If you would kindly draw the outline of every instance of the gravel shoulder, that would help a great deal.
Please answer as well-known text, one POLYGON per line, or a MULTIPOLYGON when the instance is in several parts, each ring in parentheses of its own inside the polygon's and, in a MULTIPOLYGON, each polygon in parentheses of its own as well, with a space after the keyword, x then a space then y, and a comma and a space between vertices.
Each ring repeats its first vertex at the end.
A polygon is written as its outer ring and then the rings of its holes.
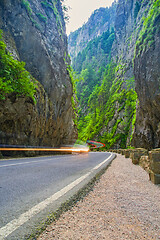
POLYGON ((89 193, 84 199, 79 202, 70 210, 62 214, 60 218, 55 222, 54 222, 39 236, 38 240, 60 239, 63 240, 94 240, 98 239, 115 240, 119 240, 123 239, 127 240, 144 239, 148 240, 152 239, 156 240, 160 240, 160 185, 153 185, 149 180, 148 174, 139 166, 132 164, 131 159, 127 159, 123 156, 117 154, 117 158, 112 163, 105 173, 96 184, 92 192, 89 193))

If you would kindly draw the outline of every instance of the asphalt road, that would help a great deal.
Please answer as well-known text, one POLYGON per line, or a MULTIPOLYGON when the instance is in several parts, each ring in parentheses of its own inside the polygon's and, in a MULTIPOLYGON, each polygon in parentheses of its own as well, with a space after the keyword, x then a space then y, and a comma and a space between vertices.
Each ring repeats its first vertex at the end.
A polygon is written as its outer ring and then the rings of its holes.
POLYGON ((110 153, 96 152, 98 153, 92 153, 50 156, 45 157, 27 158, 10 160, 0 161, 0 239, 24 239, 25 236, 33 231, 41 222, 45 220, 48 215, 59 207, 61 203, 65 201, 87 183, 94 175, 111 162, 115 155, 110 153))

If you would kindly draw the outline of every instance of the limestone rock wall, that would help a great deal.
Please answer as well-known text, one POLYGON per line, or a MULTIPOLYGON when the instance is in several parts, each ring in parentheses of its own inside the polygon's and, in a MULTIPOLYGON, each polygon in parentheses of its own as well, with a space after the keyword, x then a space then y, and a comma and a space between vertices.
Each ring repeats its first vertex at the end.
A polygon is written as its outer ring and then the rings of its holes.
POLYGON ((15 145, 38 146, 59 146, 63 144, 71 144, 75 136, 75 132, 74 128, 68 128, 68 119, 70 119, 70 114, 73 109, 66 109, 65 115, 55 117, 54 109, 52 103, 41 84, 38 84, 36 95, 36 105, 31 98, 27 97, 15 97, 14 94, 10 95, 5 101, 0 101, 0 143, 3 144, 15 145))
MULTIPOLYGON (((139 54, 138 54, 140 50, 140 46, 137 47, 134 62, 134 72, 136 85, 136 89, 138 96, 139 100, 139 104, 137 110, 137 117, 134 136, 133 143, 135 147, 139 146, 144 147, 148 149, 159 148, 160 146, 160 29, 159 24, 160 14, 158 14, 155 20, 154 24, 155 32, 151 33, 152 40, 152 44, 143 42, 142 43, 145 49, 139 54)), ((146 31, 146 36, 149 35, 146 31)))
POLYGON ((0 143, 13 144, 22 144, 39 145, 56 146, 60 144, 66 144, 72 141, 76 136, 76 129, 73 122, 74 116, 71 103, 72 89, 71 81, 67 70, 66 63, 69 64, 67 48, 67 37, 65 31, 65 23, 63 17, 62 7, 60 1, 44 1, 47 3, 42 5, 42 1, 34 0, 4 0, 0 2, 0 28, 4 33, 4 38, 8 49, 14 57, 21 61, 26 62, 26 68, 39 83, 36 94, 37 103, 35 104, 30 100, 24 97, 15 98, 13 95, 0 103, 0 143))
MULTIPOLYGON (((141 20, 143 13, 146 9, 146 4, 138 11, 136 17, 134 16, 137 0, 118 0, 117 5, 116 14, 114 28, 115 26, 115 40, 112 46, 112 51, 111 56, 115 63, 116 64, 115 83, 118 83, 118 87, 120 84, 121 86, 118 91, 120 95, 124 90, 129 91, 130 89, 135 90, 135 80, 133 64, 134 53, 137 37, 142 25, 141 20)), ((115 134, 123 134, 127 137, 126 142, 126 146, 122 147, 130 146, 132 140, 133 132, 135 121, 135 111, 131 113, 129 111, 126 115, 125 105, 124 101, 123 103, 116 101, 114 105, 115 112, 113 118, 109 120, 108 127, 108 131, 111 132, 114 126, 115 122, 118 122, 117 127, 115 134), (130 122, 127 131, 125 129, 128 122, 130 122)), ((122 138, 120 138, 111 148, 122 148, 121 144, 122 138)), ((141 5, 141 0, 139 2, 141 5)))
POLYGON ((135 87, 138 97, 135 127, 131 144, 135 147, 139 147, 149 149, 157 148, 160 147, 160 76, 160 47, 160 33, 159 24, 158 1, 138 0, 119 0, 118 2, 115 23, 115 41, 112 48, 112 56, 123 69, 123 71, 117 73, 123 82, 122 89, 127 87, 126 86, 127 79, 135 78, 135 87), (151 18, 155 20, 152 26, 152 20, 149 20, 149 23, 146 28, 143 19, 149 19, 150 10, 155 6, 158 6, 153 10, 154 14, 151 18), (141 45, 137 47, 137 43, 141 37, 143 29, 145 29, 141 45), (143 51, 139 48, 143 46, 143 51))
POLYGON ((69 52, 72 59, 73 60, 77 55, 80 52, 87 46, 88 42, 97 37, 100 36, 109 29, 111 29, 111 27, 114 27, 115 16, 116 12, 116 1, 112 4, 112 8, 101 8, 94 11, 94 12, 85 24, 80 28, 74 32, 70 33, 68 40, 69 48, 69 52))

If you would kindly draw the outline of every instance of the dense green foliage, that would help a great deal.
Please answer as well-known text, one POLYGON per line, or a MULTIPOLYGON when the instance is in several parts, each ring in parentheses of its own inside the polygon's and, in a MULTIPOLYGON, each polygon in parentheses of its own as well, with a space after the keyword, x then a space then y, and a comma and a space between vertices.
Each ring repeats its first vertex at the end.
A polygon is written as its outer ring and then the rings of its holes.
POLYGON ((83 108, 80 110, 79 125, 78 123, 79 138, 85 141, 88 139, 95 139, 102 142, 106 144, 106 148, 108 149, 115 145, 118 141, 122 149, 126 147, 127 138, 130 138, 130 142, 131 141, 133 129, 129 129, 134 126, 136 113, 136 105, 137 95, 135 91, 130 87, 130 83, 132 80, 128 80, 128 86, 127 90, 121 88, 123 81, 120 79, 115 78, 116 74, 116 66, 113 62, 109 62, 111 63, 107 65, 106 70, 103 76, 103 80, 101 85, 95 87, 89 97, 87 102, 88 106, 87 114, 84 114, 83 108), (110 125, 111 121, 113 123, 110 125))
POLYGON ((73 68, 76 72, 77 73, 77 77, 79 80, 76 84, 77 92, 77 96, 79 101, 80 109, 83 109, 79 113, 81 117, 81 113, 86 114, 88 107, 88 101, 90 96, 94 90, 96 88, 101 85, 102 77, 103 79, 103 74, 106 70, 105 66, 108 61, 109 63, 110 59, 110 54, 112 46, 114 39, 114 33, 113 29, 110 31, 104 32, 101 36, 96 38, 89 42, 84 50, 80 53, 78 55, 74 61, 73 62, 73 68))
MULTIPOLYGON (((115 147, 117 143, 119 147, 124 148, 130 145, 132 137, 136 116, 136 109, 137 95, 134 89, 134 77, 124 81, 123 76, 125 73, 125 64, 119 63, 118 64, 114 63, 110 56, 113 42, 115 37, 113 28, 99 36, 88 42, 83 50, 78 53, 77 57, 73 59, 73 69, 76 71, 78 80, 76 83, 77 95, 79 103, 78 118, 78 129, 79 139, 86 141, 87 139, 100 141, 106 144, 107 149, 115 147)), ((74 32, 76 33, 72 33, 72 40, 77 38, 79 31, 74 32)))
POLYGON ((77 57, 73 60, 73 64, 72 64, 75 71, 79 73, 85 68, 88 63, 96 70, 97 70, 101 67, 105 67, 109 55, 111 50, 114 39, 114 30, 112 29, 111 31, 107 31, 105 32, 100 36, 95 38, 89 42, 82 52, 79 52, 77 57))
MULTIPOLYGON (((80 107, 81 108, 83 113, 85 113, 85 107, 86 109, 88 105, 88 101, 90 96, 93 91, 93 90, 96 86, 98 82, 98 79, 95 71, 90 64, 86 69, 82 70, 80 77, 79 75, 80 82, 79 80, 76 84, 77 92, 77 96, 79 101, 80 107)), ((78 113, 81 114, 81 111, 78 113)))
POLYGON ((69 65, 67 65, 67 70, 69 74, 72 84, 73 88, 73 94, 71 98, 72 107, 74 115, 73 118, 74 123, 77 127, 78 121, 77 108, 77 104, 78 100, 77 97, 76 82, 77 80, 74 72, 71 66, 69 65))
POLYGON ((79 42, 79 46, 77 47, 81 50, 83 49, 87 46, 88 42, 88 38, 90 41, 101 35, 105 28, 107 31, 106 26, 108 22, 108 28, 111 29, 114 25, 114 21, 116 14, 116 10, 117 4, 115 1, 110 8, 102 8, 95 10, 88 20, 89 21, 85 24, 83 24, 83 26, 74 32, 72 32, 69 36, 69 46, 71 46, 73 51, 71 53, 72 61, 75 56, 74 55, 74 46, 76 49, 76 43, 79 42), (84 35, 86 36, 82 38, 80 37, 84 35))
POLYGON ((35 85, 32 80, 30 75, 25 69, 25 63, 14 59, 9 52, 7 52, 5 43, 2 39, 2 31, 0 34, 0 99, 5 99, 7 95, 7 94, 14 93, 18 96, 28 96, 32 98, 35 101, 34 95, 35 91, 35 85))
POLYGON ((150 2, 150 7, 147 16, 144 16, 143 19, 143 25, 142 29, 139 34, 139 38, 136 43, 136 49, 135 53, 139 55, 149 47, 154 44, 155 40, 155 35, 160 32, 160 26, 159 22, 160 16, 160 0, 153 0, 151 1, 150 2))

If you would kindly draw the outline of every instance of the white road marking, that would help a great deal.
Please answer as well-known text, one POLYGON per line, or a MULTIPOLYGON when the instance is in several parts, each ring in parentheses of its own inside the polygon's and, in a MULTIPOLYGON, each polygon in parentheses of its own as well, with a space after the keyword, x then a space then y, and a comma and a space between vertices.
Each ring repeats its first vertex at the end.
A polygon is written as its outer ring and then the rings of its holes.
POLYGON ((19 216, 19 218, 13 220, 1 228, 0 229, 0 240, 2 240, 4 239, 13 232, 25 223, 32 217, 37 214, 44 209, 50 204, 54 202, 56 200, 61 197, 76 186, 89 176, 94 170, 96 170, 105 163, 110 160, 110 159, 113 154, 111 152, 111 155, 105 160, 101 163, 97 165, 97 166, 93 168, 86 174, 82 176, 59 191, 54 194, 50 197, 33 207, 28 211, 19 216))
POLYGON ((22 165, 35 163, 42 162, 53 161, 51 160, 60 159, 58 158, 47 158, 49 159, 34 161, 20 163, 10 164, 5 165, 1 165, 0 168, 13 166, 22 165))
POLYGON ((100 167, 105 163, 108 161, 109 161, 109 160, 112 156, 114 154, 111 154, 110 157, 109 157, 101 163, 94 167, 93 170, 96 170, 100 167))

